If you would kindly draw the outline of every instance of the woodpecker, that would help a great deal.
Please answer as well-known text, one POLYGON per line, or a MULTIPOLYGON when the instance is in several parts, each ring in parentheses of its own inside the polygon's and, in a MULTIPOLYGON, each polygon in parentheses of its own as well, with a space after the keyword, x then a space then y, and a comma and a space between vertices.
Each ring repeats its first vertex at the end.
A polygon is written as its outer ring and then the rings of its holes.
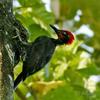
POLYGON ((22 71, 15 80, 14 83, 14 89, 16 89, 16 88, 21 81, 23 81, 29 76, 37 72, 45 66, 50 60, 55 50, 56 46, 66 44, 72 44, 73 40, 74 40, 74 36, 70 31, 64 30, 60 30, 58 29, 54 26, 50 25, 53 30, 54 30, 58 37, 57 39, 52 38, 45 36, 41 36, 39 37, 27 47, 27 54, 24 62, 23 63, 23 67, 22 71))

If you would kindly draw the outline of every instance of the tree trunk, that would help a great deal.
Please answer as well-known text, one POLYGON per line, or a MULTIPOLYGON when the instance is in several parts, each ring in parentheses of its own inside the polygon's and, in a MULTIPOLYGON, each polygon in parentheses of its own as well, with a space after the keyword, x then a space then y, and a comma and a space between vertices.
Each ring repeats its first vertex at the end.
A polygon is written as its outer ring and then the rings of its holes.
POLYGON ((12 0, 0 0, 0 100, 13 100, 13 82, 14 84, 13 79, 13 69, 18 62, 19 62, 21 56, 24 57, 26 46, 25 48, 25 44, 27 44, 27 33, 26 29, 22 26, 20 22, 16 20, 15 16, 13 15, 12 6, 12 0))
POLYGON ((10 15, 12 12, 12 0, 0 0, 0 100, 13 100, 13 73, 12 75, 13 71, 12 68, 12 64, 10 56, 12 52, 11 48, 10 47, 10 43, 8 37, 7 33, 8 35, 10 32, 10 26, 9 28, 7 24, 10 24, 6 21, 9 19, 7 18, 11 16, 10 15))

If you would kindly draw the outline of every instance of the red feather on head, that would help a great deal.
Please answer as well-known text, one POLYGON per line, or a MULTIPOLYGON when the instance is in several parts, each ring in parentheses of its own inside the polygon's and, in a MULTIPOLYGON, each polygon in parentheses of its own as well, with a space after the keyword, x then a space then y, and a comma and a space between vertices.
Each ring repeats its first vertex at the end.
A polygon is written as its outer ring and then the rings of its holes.
POLYGON ((74 40, 74 36, 70 31, 64 30, 59 30, 54 26, 50 25, 54 30, 58 36, 58 38, 64 42, 64 43, 68 44, 72 44, 73 40, 74 40))
POLYGON ((74 40, 75 39, 73 34, 71 33, 73 32, 67 31, 65 29, 66 34, 69 35, 69 39, 66 44, 72 44, 72 43, 74 40))

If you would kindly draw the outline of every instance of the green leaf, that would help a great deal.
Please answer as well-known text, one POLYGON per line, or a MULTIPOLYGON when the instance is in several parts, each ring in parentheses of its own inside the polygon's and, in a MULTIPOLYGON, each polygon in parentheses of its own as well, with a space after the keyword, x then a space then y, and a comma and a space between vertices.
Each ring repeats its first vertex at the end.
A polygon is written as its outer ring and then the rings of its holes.
POLYGON ((46 35, 44 36, 49 36, 49 35, 48 31, 47 31, 40 27, 40 25, 36 24, 32 24, 28 27, 29 33, 30 31, 29 38, 30 36, 29 40, 32 41, 38 37, 41 36, 46 35))
POLYGON ((82 96, 77 94, 77 92, 73 90, 73 89, 70 85, 66 83, 64 86, 61 86, 56 89, 51 91, 42 97, 42 100, 73 100, 74 97, 74 100, 84 100, 82 96))
POLYGON ((99 75, 100 73, 100 68, 95 65, 94 63, 90 63, 90 65, 89 63, 87 68, 85 68, 78 70, 79 73, 87 77, 89 77, 91 75, 99 75))

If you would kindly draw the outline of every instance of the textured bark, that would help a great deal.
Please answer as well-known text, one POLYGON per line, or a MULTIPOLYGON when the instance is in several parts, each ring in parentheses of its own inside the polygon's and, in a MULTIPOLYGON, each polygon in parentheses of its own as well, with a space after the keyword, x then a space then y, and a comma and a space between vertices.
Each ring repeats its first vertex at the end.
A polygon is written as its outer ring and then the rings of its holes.
POLYGON ((18 62, 19 62, 20 58, 20 56, 24 57, 25 51, 25 44, 27 44, 27 33, 26 29, 22 26, 20 22, 16 20, 15 16, 13 15, 12 6, 12 0, 0 0, 0 100, 13 100, 13 69, 18 62))
POLYGON ((1 70, 2 64, 2 51, 1 53, 2 48, 2 44, 1 37, 1 33, 0 36, 0 100, 1 100, 2 96, 3 98, 2 87, 2 74, 1 70))
POLYGON ((8 18, 12 12, 12 0, 0 0, 0 100, 13 100, 13 77, 12 70, 13 72, 12 67, 12 65, 11 60, 9 55, 13 52, 10 53, 10 51, 12 51, 9 44, 9 40, 7 34, 10 32, 7 30, 10 30, 10 26, 9 28, 7 24, 10 24, 6 22, 8 18))

